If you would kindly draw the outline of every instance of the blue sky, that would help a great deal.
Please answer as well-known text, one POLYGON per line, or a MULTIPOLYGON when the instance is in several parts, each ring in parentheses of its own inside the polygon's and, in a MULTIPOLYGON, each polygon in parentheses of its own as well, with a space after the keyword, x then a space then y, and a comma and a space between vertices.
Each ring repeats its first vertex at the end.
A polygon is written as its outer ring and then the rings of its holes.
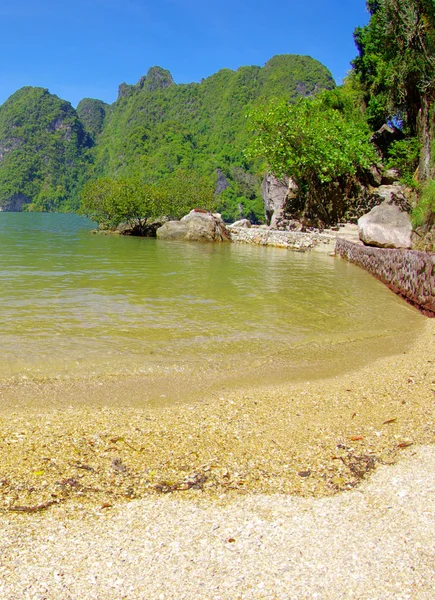
POLYGON ((76 105, 82 97, 91 97, 114 102, 120 82, 135 83, 152 66, 157 65, 170 70, 176 83, 187 83, 207 77, 222 68, 236 69, 243 65, 262 65, 274 55, 288 53, 309 55, 323 62, 331 71, 337 83, 341 83, 356 53, 352 34, 355 26, 367 24, 368 16, 364 0, 154 0, 79 0, 64 3, 58 0, 0 0, 0 37, 2 49, 0 68, 0 104, 23 85, 41 86, 76 105))

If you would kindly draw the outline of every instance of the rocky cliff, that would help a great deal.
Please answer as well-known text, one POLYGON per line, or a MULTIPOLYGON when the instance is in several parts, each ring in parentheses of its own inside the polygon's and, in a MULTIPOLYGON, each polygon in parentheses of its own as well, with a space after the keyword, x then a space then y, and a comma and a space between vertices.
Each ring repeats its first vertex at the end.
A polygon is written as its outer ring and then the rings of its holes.
POLYGON ((0 206, 10 210, 21 210, 23 205, 31 201, 38 209, 55 210, 68 204, 74 209, 74 197, 85 170, 85 154, 90 145, 90 140, 73 107, 68 103, 49 93, 47 89, 26 87, 19 90, 0 107, 0 206))

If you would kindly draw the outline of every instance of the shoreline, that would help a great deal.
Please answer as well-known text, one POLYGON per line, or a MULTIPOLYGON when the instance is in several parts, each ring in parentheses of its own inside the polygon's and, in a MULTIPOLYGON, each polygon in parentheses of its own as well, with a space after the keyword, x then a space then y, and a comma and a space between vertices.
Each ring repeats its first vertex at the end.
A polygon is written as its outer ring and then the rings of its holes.
MULTIPOLYGON (((9 516, 21 512, 38 512, 44 508, 72 516, 112 507, 133 499, 169 494, 189 499, 209 498, 225 502, 240 495, 277 494, 323 497, 354 488, 380 465, 394 462, 417 445, 433 444, 435 440, 435 359, 435 321, 427 319, 410 348, 404 352, 383 357, 358 369, 325 379, 235 389, 207 390, 193 401, 162 406, 148 405, 142 407, 114 402, 92 406, 62 402, 51 397, 50 386, 40 385, 38 402, 45 406, 20 413, 20 405, 2 417, 0 510, 9 516)), ((94 391, 84 385, 81 389, 83 404, 94 391)), ((124 391, 128 395, 128 383, 124 391)))

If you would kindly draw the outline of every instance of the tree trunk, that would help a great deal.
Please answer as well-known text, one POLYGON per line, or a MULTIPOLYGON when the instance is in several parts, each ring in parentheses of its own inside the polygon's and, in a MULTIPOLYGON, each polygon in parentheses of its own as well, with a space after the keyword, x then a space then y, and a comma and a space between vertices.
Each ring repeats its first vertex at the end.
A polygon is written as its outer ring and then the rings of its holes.
POLYGON ((431 177, 431 139, 433 130, 431 120, 432 110, 427 97, 423 97, 422 102, 422 106, 419 112, 418 119, 418 135, 421 146, 421 150, 419 166, 419 181, 425 181, 431 177))

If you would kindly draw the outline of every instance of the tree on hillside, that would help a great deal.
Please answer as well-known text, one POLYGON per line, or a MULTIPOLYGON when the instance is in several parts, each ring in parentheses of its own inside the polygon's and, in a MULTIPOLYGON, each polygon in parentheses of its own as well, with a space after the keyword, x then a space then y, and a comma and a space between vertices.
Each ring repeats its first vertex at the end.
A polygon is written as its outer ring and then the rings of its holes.
POLYGON ((377 128, 390 119, 401 122, 405 132, 411 136, 418 136, 422 148, 419 174, 421 181, 430 177, 430 151, 433 132, 431 126, 434 112, 435 92, 435 2, 431 0, 368 0, 367 6, 371 16, 368 26, 356 28, 354 36, 359 55, 353 62, 354 69, 366 91, 367 115, 373 127, 377 128))

